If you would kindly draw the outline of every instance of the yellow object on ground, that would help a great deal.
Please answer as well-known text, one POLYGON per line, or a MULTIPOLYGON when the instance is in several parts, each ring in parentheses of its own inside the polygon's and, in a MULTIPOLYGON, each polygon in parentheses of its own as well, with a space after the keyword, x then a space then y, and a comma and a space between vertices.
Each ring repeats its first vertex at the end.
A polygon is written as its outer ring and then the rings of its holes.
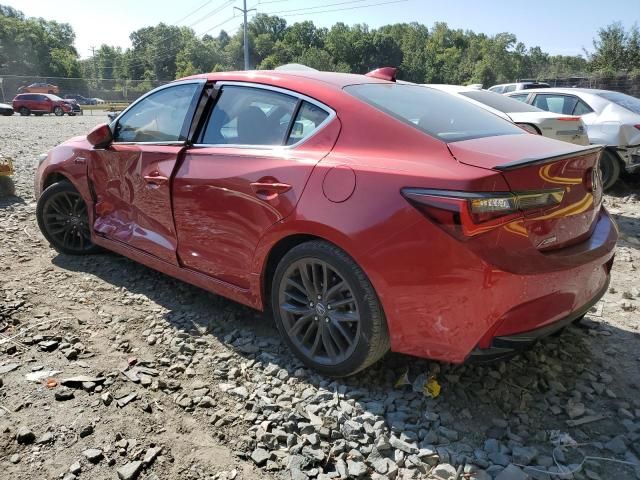
POLYGON ((0 176, 9 176, 13 175, 14 171, 13 166, 13 162, 11 158, 7 157, 0 157, 0 176))
POLYGON ((438 397, 442 388, 434 376, 430 376, 427 381, 424 385, 423 391, 425 395, 434 398, 438 397))

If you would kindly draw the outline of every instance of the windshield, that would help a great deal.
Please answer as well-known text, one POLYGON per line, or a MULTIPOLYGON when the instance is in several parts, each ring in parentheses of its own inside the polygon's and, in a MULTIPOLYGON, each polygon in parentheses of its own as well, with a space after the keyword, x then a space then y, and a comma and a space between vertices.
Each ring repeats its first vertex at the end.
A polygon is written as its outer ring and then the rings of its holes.
POLYGON ((617 92, 603 92, 596 94, 622 107, 635 113, 640 114, 640 99, 632 96, 617 92))
POLYGON ((63 99, 61 97, 51 94, 48 95, 48 96, 51 100, 56 101, 62 101, 63 99))
POLYGON ((515 134, 522 134, 522 129, 482 108, 450 94, 431 88, 416 85, 398 84, 364 84, 347 86, 344 90, 352 95, 401 121, 445 142, 452 142, 484 137, 515 134))
POLYGON ((542 112, 538 108, 517 100, 508 97, 503 95, 492 92, 479 90, 467 91, 458 92, 462 95, 484 104, 495 109, 505 113, 530 112, 542 112))

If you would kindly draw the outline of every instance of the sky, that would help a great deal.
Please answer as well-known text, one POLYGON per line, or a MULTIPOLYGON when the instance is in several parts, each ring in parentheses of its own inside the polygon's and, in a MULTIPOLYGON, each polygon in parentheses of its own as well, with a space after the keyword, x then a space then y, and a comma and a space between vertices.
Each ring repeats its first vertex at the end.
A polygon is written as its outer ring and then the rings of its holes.
MULTIPOLYGON (((583 48, 591 49, 593 39, 599 28, 619 20, 626 28, 640 21, 640 0, 581 0, 577 2, 558 0, 538 0, 522 9, 525 2, 513 0, 314 0, 246 0, 248 8, 255 8, 257 12, 276 14, 285 18, 289 24, 310 19, 318 26, 328 27, 340 21, 350 24, 365 23, 372 27, 393 23, 417 21, 430 27, 436 21, 447 22, 451 28, 469 29, 491 35, 502 32, 511 32, 528 47, 539 46, 549 54, 576 55, 583 54, 583 48)), ((215 36, 222 29, 233 34, 241 25, 243 16, 232 7, 242 7, 243 0, 182 0, 178 2, 162 0, 109 0, 102 2, 91 0, 0 0, 0 4, 9 5, 29 15, 71 24, 76 34, 76 47, 82 59, 91 56, 91 46, 98 47, 104 43, 125 48, 130 47, 129 34, 134 30, 161 22, 192 27, 197 34, 209 33, 215 36)))

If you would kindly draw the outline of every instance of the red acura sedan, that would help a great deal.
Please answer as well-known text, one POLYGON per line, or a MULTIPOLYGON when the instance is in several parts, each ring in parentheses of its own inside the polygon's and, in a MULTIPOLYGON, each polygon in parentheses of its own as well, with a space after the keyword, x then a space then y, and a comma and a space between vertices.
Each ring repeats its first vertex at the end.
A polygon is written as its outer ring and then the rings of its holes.
POLYGON ((602 205, 602 186, 598 171, 600 147, 582 147, 530 134, 479 107, 435 89, 395 81, 393 70, 382 68, 365 76, 325 72, 261 71, 198 75, 154 89, 126 109, 109 125, 98 126, 87 136, 73 138, 50 151, 36 173, 37 219, 42 232, 55 249, 66 254, 88 254, 103 248, 122 254, 159 271, 260 310, 272 309, 278 328, 291 349, 306 365, 333 376, 351 375, 381 358, 388 350, 450 362, 504 357, 578 319, 606 292, 618 230, 602 205))

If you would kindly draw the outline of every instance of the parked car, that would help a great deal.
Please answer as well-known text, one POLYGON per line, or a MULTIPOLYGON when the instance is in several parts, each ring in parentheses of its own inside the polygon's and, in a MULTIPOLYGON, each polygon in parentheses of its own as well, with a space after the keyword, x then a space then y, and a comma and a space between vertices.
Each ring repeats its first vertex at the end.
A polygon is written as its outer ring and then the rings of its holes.
POLYGON ((452 85, 427 85, 429 86, 458 96, 481 106, 494 113, 514 123, 530 133, 544 136, 581 145, 589 145, 589 139, 583 121, 577 116, 569 116, 546 111, 533 106, 522 103, 503 95, 485 90, 479 90, 474 88, 452 85))
POLYGON ((0 115, 6 116, 10 116, 14 114, 13 106, 8 104, 2 103, 0 103, 0 115))
POLYGON ((34 93, 57 94, 61 93, 58 86, 46 83, 34 83, 25 87, 20 87, 18 90, 19 93, 34 93))
POLYGON ((83 115, 83 111, 76 99, 64 99, 64 101, 68 102, 72 107, 72 111, 69 116, 78 115, 83 115))
POLYGON ((13 107, 14 111, 20 113, 20 115, 27 116, 32 113, 39 116, 52 113, 57 116, 61 116, 66 113, 71 116, 75 115, 73 104, 54 95, 46 94, 30 94, 18 94, 13 100, 13 107))
POLYGON ((492 92, 503 94, 515 91, 525 90, 537 88, 548 88, 551 86, 547 83, 541 82, 527 82, 521 82, 502 84, 495 85, 487 89, 492 92))
POLYGON ((83 105, 95 105, 97 104, 96 99, 90 98, 85 97, 79 94, 67 94, 63 97, 66 99, 70 99, 75 100, 78 104, 83 105))
POLYGON ((135 101, 110 124, 98 125, 85 137, 76 137, 49 151, 36 172, 37 219, 40 229, 54 248, 66 254, 90 254, 104 247, 175 277, 257 309, 270 308, 287 345, 307 365, 333 377, 353 374, 378 360, 388 350, 450 362, 505 357, 581 317, 607 290, 618 230, 604 208, 597 164, 601 148, 579 146, 535 135, 463 99, 432 88, 395 82, 395 69, 385 68, 363 75, 307 71, 257 71, 202 74, 161 86, 135 101))
POLYGON ((608 146, 601 157, 601 164, 604 186, 606 190, 614 185, 623 169, 631 173, 640 171, 640 99, 622 93, 606 90, 575 88, 552 88, 554 89, 536 90, 509 95, 513 98, 546 110, 567 115, 579 115, 585 124, 591 143, 608 146))
POLYGON ((105 104, 106 102, 106 101, 100 98, 92 98, 91 100, 95 101, 94 102, 93 104, 105 104))

